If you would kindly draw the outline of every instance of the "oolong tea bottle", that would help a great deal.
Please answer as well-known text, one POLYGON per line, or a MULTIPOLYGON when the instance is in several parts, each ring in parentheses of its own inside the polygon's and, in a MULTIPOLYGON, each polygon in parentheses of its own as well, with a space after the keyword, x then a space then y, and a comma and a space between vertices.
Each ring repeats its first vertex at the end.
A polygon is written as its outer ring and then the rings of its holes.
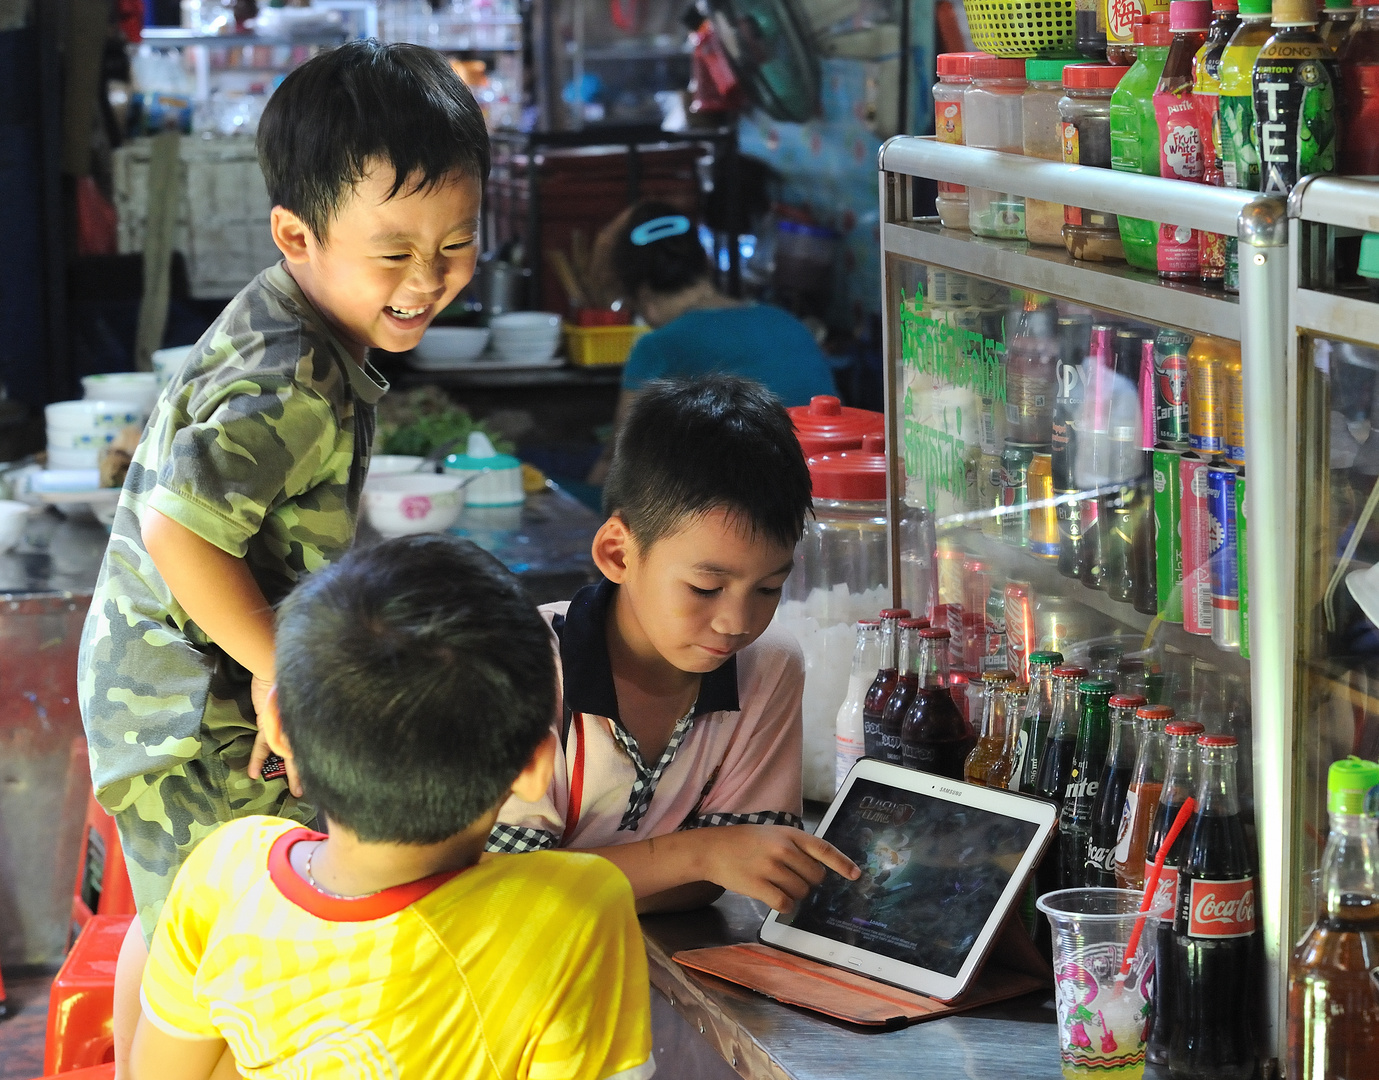
POLYGON ((1287 196, 1302 175, 1335 172, 1338 140, 1337 109, 1338 66, 1333 53, 1318 33, 1316 8, 1313 0, 1276 0, 1273 10, 1274 33, 1262 47, 1254 67, 1252 83, 1257 138, 1264 193, 1287 196))

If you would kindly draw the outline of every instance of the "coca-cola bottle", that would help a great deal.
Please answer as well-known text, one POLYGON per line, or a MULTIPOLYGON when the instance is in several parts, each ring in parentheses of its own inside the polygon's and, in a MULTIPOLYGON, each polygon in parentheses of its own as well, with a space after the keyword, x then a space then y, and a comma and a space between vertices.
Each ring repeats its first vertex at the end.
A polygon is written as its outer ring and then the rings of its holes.
POLYGON ((920 644, 919 633, 929 624, 924 619, 904 618, 898 621, 899 644, 898 677, 882 711, 880 727, 880 759, 893 764, 901 764, 901 734, 904 722, 919 683, 920 644))
POLYGON ((1006 744, 1007 722, 1005 688, 1016 679, 1013 671, 1002 669, 982 674, 983 697, 982 716, 976 744, 965 762, 963 778, 966 782, 986 786, 991 769, 1000 758, 1006 744))
POLYGON ((1143 727, 1137 716, 1137 710, 1146 703, 1144 696, 1131 694, 1116 694, 1110 698, 1111 723, 1110 750, 1105 759, 1092 809, 1092 827, 1083 879, 1087 887, 1115 887, 1114 856, 1131 775, 1143 727))
POLYGON ((1099 772, 1108 752, 1110 735, 1109 702, 1114 690, 1114 683, 1103 680, 1084 680, 1078 686, 1083 712, 1072 767, 1066 786, 1058 823, 1059 849, 1059 888, 1078 888, 1085 884, 1085 873, 1093 821, 1093 809, 1099 785, 1099 772))
POLYGON ((1063 655, 1055 651, 1033 652, 1029 658, 1029 688, 1021 719, 1013 777, 1009 787, 1024 794, 1035 794, 1039 765, 1048 738, 1053 714, 1054 696, 1053 670, 1063 662, 1063 655))
POLYGON ((1260 1006, 1256 906, 1255 856, 1248 845, 1240 815, 1236 776, 1237 740, 1229 735, 1202 735, 1198 741, 1201 753, 1197 806, 1189 849, 1180 873, 1172 946, 1176 977, 1176 1017, 1170 1036, 1168 1066, 1173 1080, 1251 1080, 1258 1065, 1254 1020, 1260 1006))
POLYGON ((1164 727, 1174 716, 1174 710, 1168 706, 1144 705, 1137 712, 1137 718, 1144 727, 1126 795, 1113 860, 1116 888, 1142 890, 1144 883, 1145 852, 1151 827, 1159 805, 1165 779, 1167 744, 1164 727))
MULTIPOLYGON (((1169 1039, 1176 1019, 1177 997, 1172 913, 1176 910, 1179 873, 1191 839, 1191 831, 1184 828, 1166 857, 1155 895, 1154 907, 1168 905, 1169 916, 1158 920, 1154 941, 1156 955, 1150 1030, 1147 1038, 1146 1059, 1153 1064, 1167 1064, 1169 1039)), ((1198 756, 1196 741, 1204 730, 1202 725, 1194 721, 1174 721, 1166 724, 1167 758, 1165 778, 1158 807, 1152 820, 1146 845, 1144 874, 1147 880, 1164 840, 1182 805, 1191 797, 1195 798, 1198 756)))
POLYGON ((1005 742, 997 759, 992 765, 986 776, 986 786, 1001 789, 1016 789, 1024 735, 1022 724, 1022 717, 1029 695, 1029 684, 1013 681, 1004 684, 1001 691, 1004 699, 1006 734, 1005 742))
POLYGON ((1353 757, 1332 764, 1328 774, 1328 802, 1330 833, 1321 866, 1321 905, 1315 922, 1293 954, 1288 971, 1288 1077, 1372 1080, 1379 1077, 1379 1000, 1372 973, 1379 960, 1379 827, 1365 804, 1379 782, 1379 765, 1353 757))
POLYGON ((907 609, 885 609, 880 614, 881 625, 880 638, 880 666, 867 693, 863 706, 864 753, 866 757, 882 759, 881 722, 884 709, 898 678, 897 662, 898 646, 898 636, 897 625, 900 619, 909 617, 910 613, 907 609))
POLYGON ((927 628, 919 631, 921 641, 920 682, 902 728, 902 762, 906 767, 918 769, 955 780, 962 780, 964 764, 976 741, 973 731, 952 699, 948 682, 948 657, 949 631, 941 628, 927 628))

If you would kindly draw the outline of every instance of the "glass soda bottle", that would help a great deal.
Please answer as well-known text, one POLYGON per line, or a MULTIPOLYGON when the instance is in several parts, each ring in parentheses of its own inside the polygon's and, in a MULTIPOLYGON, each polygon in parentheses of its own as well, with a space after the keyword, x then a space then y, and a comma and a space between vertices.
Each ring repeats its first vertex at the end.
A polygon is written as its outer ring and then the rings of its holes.
POLYGON ((1379 0, 1362 0, 1357 18, 1336 49, 1342 84, 1342 134, 1340 168, 1342 175, 1379 175, 1379 0))
POLYGON ((1247 841, 1240 814, 1236 777, 1237 739, 1224 735, 1203 735, 1197 740, 1201 753, 1197 803, 1191 839, 1180 873, 1172 945, 1176 1007, 1169 1045, 1168 1066, 1173 1080, 1251 1080, 1258 1066, 1254 1020, 1258 1005, 1258 935, 1256 911, 1255 855, 1247 841))
POLYGON ((1113 860, 1116 888, 1142 890, 1145 878, 1145 855, 1150 829, 1159 805, 1165 778, 1167 742, 1164 727, 1176 715, 1171 707, 1159 705, 1144 705, 1137 712, 1137 717, 1143 725, 1143 733, 1127 790, 1113 860))
MULTIPOLYGON (((1164 67, 1172 37, 1166 12, 1151 12, 1136 30, 1136 39, 1140 46, 1134 63, 1111 96, 1110 119, 1113 170, 1158 177, 1160 160, 1158 130, 1154 107, 1154 94, 1164 67)), ((1152 272, 1158 269, 1157 255, 1158 223, 1121 215, 1118 222, 1126 260, 1132 266, 1152 272)))
POLYGON ((1098 790, 1100 770, 1108 751, 1110 738, 1109 701, 1114 692, 1114 684, 1108 680, 1082 680, 1078 688, 1082 709, 1082 715, 1072 764, 1064 790, 1058 825, 1059 851, 1059 888, 1076 888, 1085 885, 1085 872, 1092 827, 1093 808, 1098 790))
MULTIPOLYGON (((1154 110, 1158 126, 1159 176, 1200 183, 1203 177, 1202 135, 1193 94, 1193 60, 1205 42, 1210 19, 1210 0, 1171 0, 1169 14, 1172 39, 1154 94, 1154 110)), ((1191 227, 1164 222, 1159 227, 1157 250, 1158 275, 1165 280, 1196 280, 1199 275, 1200 234, 1191 227)))
MULTIPOLYGON (((1219 115, 1220 65, 1228 41, 1240 23, 1237 0, 1212 0, 1212 18, 1205 41, 1193 61, 1193 99, 1196 106, 1203 153, 1203 183, 1214 187, 1224 187, 1224 174, 1221 163, 1222 141, 1219 115)), ((1224 279, 1227 236, 1203 230, 1199 235, 1199 277, 1204 285, 1220 286, 1224 279)))
POLYGON ((921 642, 921 678, 912 704, 906 715, 902 732, 902 762, 906 767, 918 769, 955 780, 962 780, 964 764, 976 741, 972 728, 964 718, 952 698, 949 687, 948 651, 949 631, 939 628, 927 628, 919 631, 921 642))
POLYGON ((1339 87, 1339 69, 1333 52, 1319 36, 1315 0, 1276 0, 1273 6, 1273 35, 1266 41, 1255 62, 1252 84, 1263 193, 1287 196, 1303 175, 1335 173, 1338 142, 1337 94, 1339 87))
POLYGON ((899 637, 897 626, 900 619, 910 617, 908 609, 885 609, 880 614, 880 628, 879 643, 880 665, 867 692, 863 705, 864 751, 866 757, 882 759, 880 724, 883 711, 898 678, 897 666, 899 637))
POLYGON ((983 708, 977 742, 965 761, 963 778, 966 782, 986 786, 991 769, 1000 758, 1005 747, 1008 721, 1005 688, 1015 681, 1015 673, 1009 670, 996 670, 983 673, 983 708))
POLYGON ((1000 789, 1014 789, 1018 780, 1021 749, 1026 739, 1022 723, 1022 716, 1030 689, 1028 683, 1012 681, 1003 687, 1005 715, 1006 739, 999 756, 992 765, 986 777, 987 786, 1000 789))
POLYGON ((1321 867, 1321 911, 1290 960, 1288 971, 1288 1077, 1336 1077, 1348 1080, 1374 1080, 1379 1077, 1379 999, 1372 972, 1379 963, 1379 824, 1367 811, 1366 801, 1379 782, 1379 765, 1353 757, 1331 764, 1328 775, 1328 804, 1330 831, 1321 867))
POLYGON ((1035 794, 1039 767, 1051 728, 1055 697, 1053 672, 1063 661, 1062 653, 1054 651, 1033 652, 1029 658, 1029 689, 1020 719, 1016 761, 1011 789, 1029 795, 1035 794))
POLYGON ((900 636, 898 667, 898 677, 882 711, 880 726, 880 759, 893 764, 901 764, 901 732, 905 717, 913 701, 920 677, 920 648, 919 633, 928 625, 926 620, 908 618, 899 620, 897 630, 900 636))
MULTIPOLYGON (((1152 820, 1146 845, 1144 873, 1146 880, 1157 858, 1160 847, 1180 809, 1189 797, 1195 797, 1198 759, 1196 740, 1205 729, 1196 721, 1173 721, 1166 724, 1167 754, 1166 772, 1159 805, 1152 820)), ((1153 989, 1153 1006, 1145 1059, 1154 1064, 1167 1064, 1168 1044, 1176 1018, 1176 972, 1174 965, 1172 918, 1158 920, 1154 941, 1156 952, 1156 976, 1153 989)), ((1165 862, 1156 892, 1154 907, 1168 902, 1176 907, 1179 872, 1191 838, 1191 830, 1185 828, 1179 835, 1165 862)))
POLYGON ((865 754, 863 708, 868 689, 880 667, 881 649, 881 620, 858 620, 852 667, 847 692, 837 715, 835 730, 836 762, 835 791, 839 789, 855 761, 865 754))
POLYGON ((1092 824, 1083 882, 1088 887, 1116 887, 1114 859, 1131 776, 1144 725, 1137 717, 1137 710, 1147 703, 1142 694, 1114 694, 1110 700, 1111 725, 1109 750, 1102 768, 1092 809, 1092 824))
POLYGON ((1053 709, 1048 735, 1039 761, 1034 794, 1061 807, 1072 770, 1082 715, 1082 705, 1079 684, 1088 676, 1088 670, 1082 666, 1066 665, 1054 669, 1052 673, 1054 686, 1053 709))
MULTIPOLYGON (((1260 50, 1271 34, 1271 0, 1239 0, 1240 24, 1232 34, 1223 53, 1219 70, 1218 114, 1221 131, 1223 187, 1260 191, 1259 152, 1254 117, 1252 78, 1254 64, 1260 50)), ((1225 287, 1228 292, 1239 292, 1238 237, 1227 236, 1225 287)))

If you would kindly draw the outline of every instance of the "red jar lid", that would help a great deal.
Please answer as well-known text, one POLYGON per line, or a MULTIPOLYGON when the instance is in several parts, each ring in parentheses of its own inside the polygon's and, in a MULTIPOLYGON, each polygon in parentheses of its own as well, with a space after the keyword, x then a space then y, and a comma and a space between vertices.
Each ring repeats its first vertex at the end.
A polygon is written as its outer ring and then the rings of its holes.
POLYGON ((1133 694, 1117 694, 1110 697, 1109 706, 1112 708, 1137 708, 1147 703, 1147 699, 1141 695, 1133 694))
POLYGON ((988 55, 980 52, 954 52, 941 54, 936 59, 936 74, 941 77, 946 76, 961 78, 970 78, 970 70, 973 59, 988 55))
POLYGON ((883 501, 886 497, 887 462, 884 452, 884 435, 872 433, 862 437, 862 447, 809 457, 807 462, 812 484, 812 493, 815 498, 856 501, 883 501))
POLYGON ((837 451, 861 448, 863 435, 884 432, 884 417, 882 413, 843 406, 837 397, 830 395, 820 395, 812 398, 808 406, 795 406, 787 409, 802 449, 806 457, 837 451))
POLYGON ((1234 747, 1238 745, 1238 741, 1234 736, 1224 735, 1202 735, 1198 740, 1198 745, 1207 748, 1219 748, 1234 747))
POLYGON ((1104 89, 1114 89, 1128 70, 1128 66, 1123 66, 1104 64, 1076 64, 1065 67, 1063 71, 1063 86, 1071 88, 1104 89))
POLYGON ((970 74, 973 79, 1025 79, 1025 60, 1016 58, 1001 58, 982 54, 971 62, 970 74))
POLYGON ((1200 734, 1204 729, 1203 725, 1194 721, 1176 721, 1167 725, 1165 729, 1166 734, 1173 736, 1193 735, 1200 734))

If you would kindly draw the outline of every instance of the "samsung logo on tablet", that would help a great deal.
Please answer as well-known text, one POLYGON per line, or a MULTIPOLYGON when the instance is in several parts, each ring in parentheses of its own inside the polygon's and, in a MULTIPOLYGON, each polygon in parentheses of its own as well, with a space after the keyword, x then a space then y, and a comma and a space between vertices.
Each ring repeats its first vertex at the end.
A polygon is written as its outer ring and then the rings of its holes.
POLYGON ((940 785, 937 789, 939 792, 956 796, 960 796, 964 793, 960 790, 947 788, 940 785))

